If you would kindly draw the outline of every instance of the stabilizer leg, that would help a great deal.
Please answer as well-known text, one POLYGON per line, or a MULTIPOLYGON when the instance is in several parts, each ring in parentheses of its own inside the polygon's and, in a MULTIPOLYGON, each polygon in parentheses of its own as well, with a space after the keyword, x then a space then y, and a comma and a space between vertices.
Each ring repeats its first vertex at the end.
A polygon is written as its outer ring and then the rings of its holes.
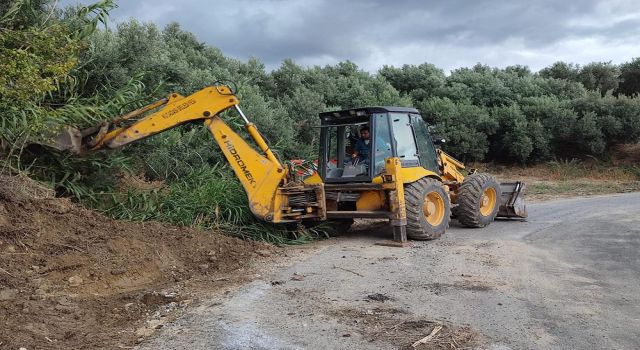
POLYGON ((375 243, 378 245, 396 247, 408 247, 412 245, 407 241, 406 228, 406 219, 402 219, 398 220, 391 220, 391 225, 393 229, 393 240, 389 240, 379 241, 375 243))

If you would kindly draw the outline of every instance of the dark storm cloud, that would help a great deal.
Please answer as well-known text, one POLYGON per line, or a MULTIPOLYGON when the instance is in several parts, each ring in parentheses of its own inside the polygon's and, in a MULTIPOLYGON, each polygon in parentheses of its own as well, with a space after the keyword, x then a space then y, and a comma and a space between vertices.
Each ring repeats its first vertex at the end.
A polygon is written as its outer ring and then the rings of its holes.
MULTIPOLYGON (((550 56, 557 56, 581 63, 582 59, 593 60, 603 48, 597 46, 599 40, 605 45, 627 42, 630 46, 640 38, 640 13, 634 1, 602 1, 592 0, 570 1, 505 1, 501 0, 481 1, 466 0, 430 1, 406 0, 402 1, 270 0, 211 1, 201 0, 185 0, 178 2, 163 0, 119 1, 120 8, 113 13, 118 21, 134 18, 163 25, 173 21, 179 22, 185 29, 195 32, 200 39, 223 50, 226 54, 240 58, 255 56, 271 67, 278 65, 286 57, 307 64, 321 64, 350 59, 371 70, 382 64, 418 63, 428 61, 450 68, 458 62, 468 65, 480 61, 496 65, 521 63, 539 66, 550 64, 550 56), (563 52, 559 46, 566 46, 571 50, 571 43, 589 52, 563 52)), ((630 49, 621 44, 610 51, 623 55, 630 49)), ((617 59, 602 57, 603 60, 617 59)))

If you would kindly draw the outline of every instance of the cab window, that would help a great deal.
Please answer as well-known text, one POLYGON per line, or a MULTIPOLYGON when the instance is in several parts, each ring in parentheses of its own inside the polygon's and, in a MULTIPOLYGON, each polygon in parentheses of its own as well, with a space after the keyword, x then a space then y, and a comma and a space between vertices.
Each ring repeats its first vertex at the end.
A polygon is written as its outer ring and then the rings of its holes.
POLYGON ((389 121, 387 113, 377 113, 372 116, 375 124, 375 130, 374 161, 374 175, 380 174, 383 170, 385 166, 385 159, 393 156, 390 133, 389 121))
POLYGON ((413 114, 411 115, 412 123, 414 127, 418 151, 421 166, 436 173, 439 173, 436 151, 433 143, 429 134, 427 125, 420 115, 413 114))
POLYGON ((401 113, 390 113, 390 117, 392 121, 394 139, 397 157, 399 158, 403 167, 408 167, 419 166, 420 164, 413 131, 409 114, 401 113))

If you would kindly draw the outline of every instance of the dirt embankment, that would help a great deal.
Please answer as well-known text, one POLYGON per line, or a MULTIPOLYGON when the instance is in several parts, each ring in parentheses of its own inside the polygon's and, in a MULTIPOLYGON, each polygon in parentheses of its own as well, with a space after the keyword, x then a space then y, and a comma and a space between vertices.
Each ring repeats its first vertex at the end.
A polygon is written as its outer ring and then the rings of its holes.
POLYGON ((29 180, 13 177, 0 177, 0 324, 0 348, 17 348, 38 349, 61 348, 67 349, 128 347, 160 328, 175 313, 190 304, 196 291, 223 291, 227 284, 249 278, 251 262, 277 253, 277 249, 269 245, 244 241, 217 233, 157 223, 132 223, 115 221, 63 199, 55 198, 52 192, 29 180))

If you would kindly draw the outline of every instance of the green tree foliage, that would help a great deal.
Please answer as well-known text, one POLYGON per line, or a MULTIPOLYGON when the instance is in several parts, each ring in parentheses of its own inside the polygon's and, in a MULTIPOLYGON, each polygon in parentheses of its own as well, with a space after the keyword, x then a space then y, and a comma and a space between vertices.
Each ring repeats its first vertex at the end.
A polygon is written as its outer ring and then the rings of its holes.
MULTIPOLYGON (((593 63, 582 67, 572 64, 558 62, 536 74, 532 73, 527 67, 513 66, 500 69, 480 65, 455 70, 440 83, 433 85, 433 75, 422 75, 423 84, 434 86, 427 97, 414 92, 421 89, 420 84, 409 78, 407 71, 419 76, 414 65, 401 68, 383 67, 380 71, 401 93, 412 98, 413 104, 421 110, 425 119, 438 127, 438 133, 450 140, 443 148, 464 160, 492 160, 526 162, 568 157, 603 156, 613 144, 638 141, 638 99, 613 96, 609 94, 617 88, 619 68, 609 63, 593 63)), ((633 72, 631 63, 627 66, 627 72, 633 72)))
POLYGON ((621 71, 619 87, 617 92, 620 94, 623 94, 627 96, 633 96, 638 97, 640 94, 640 57, 636 57, 630 62, 625 63, 620 66, 620 71, 621 71))
POLYGON ((575 156, 563 152, 566 147, 574 144, 574 135, 573 131, 577 121, 577 116, 575 111, 571 107, 566 100, 562 100, 554 96, 542 96, 523 99, 520 103, 520 107, 523 113, 528 119, 534 123, 534 127, 532 133, 535 148, 532 155, 533 160, 543 160, 552 158, 554 156, 564 157, 565 156, 575 156))
POLYGON ((483 159, 489 150, 489 137, 495 134, 499 125, 497 121, 491 117, 487 109, 482 107, 462 102, 456 102, 446 97, 434 97, 424 100, 416 106, 421 111, 424 118, 429 124, 437 126, 435 133, 447 139, 446 151, 450 152, 463 160, 483 159))
POLYGON ((580 71, 580 67, 577 65, 560 61, 556 62, 550 66, 543 69, 539 72, 540 76, 547 78, 559 79, 563 80, 578 81, 578 75, 580 71))
POLYGON ((390 82, 392 86, 400 92, 411 96, 413 100, 422 100, 435 95, 440 89, 444 87, 446 79, 444 72, 440 69, 431 64, 425 63, 417 66, 413 65, 405 65, 401 68, 397 68, 390 66, 384 66, 378 73, 390 82))
POLYGON ((55 24, 42 29, 31 27, 19 30, 1 28, 0 43, 0 96, 8 101, 13 101, 21 105, 43 98, 46 93, 56 90, 56 84, 74 68, 78 62, 76 56, 80 47, 79 43, 67 39, 70 34, 67 28, 59 24, 55 24))
POLYGON ((161 86, 157 92, 162 94, 177 91, 186 94, 213 83, 216 78, 229 78, 229 72, 219 63, 227 61, 218 50, 208 47, 197 41, 194 36, 181 30, 177 24, 170 24, 163 32, 152 24, 142 24, 136 21, 118 24, 116 31, 100 31, 91 38, 89 49, 82 56, 86 85, 83 89, 84 94, 92 94, 98 91, 123 85, 132 76, 140 75, 143 83, 151 93, 161 86))
POLYGON ((509 106, 505 106, 492 109, 492 117, 497 120, 500 126, 492 146, 495 158, 509 159, 524 162, 528 160, 534 149, 534 145, 532 137, 530 137, 530 131, 532 130, 526 117, 521 111, 518 105, 513 105, 509 106))
POLYGON ((472 68, 461 68, 453 71, 447 80, 447 87, 451 86, 451 89, 445 89, 442 94, 455 100, 466 100, 475 105, 481 106, 492 107, 508 105, 514 101, 514 97, 513 92, 505 85, 503 80, 498 76, 499 70, 483 65, 478 64, 472 68))
MULTIPOLYGON (((633 80, 637 59, 618 68, 610 63, 597 62, 580 67, 571 63, 558 62, 534 75, 527 67, 515 66, 498 69, 482 65, 454 70, 449 76, 432 64, 406 65, 399 68, 384 66, 376 75, 365 72, 349 61, 331 66, 304 68, 287 59, 276 71, 268 72, 256 58, 243 62, 225 57, 219 50, 203 43, 174 23, 161 29, 154 25, 133 20, 119 24, 112 30, 90 31, 104 16, 109 6, 107 2, 60 13, 51 8, 51 1, 23 1, 21 6, 3 5, 3 70, 1 90, 14 107, 21 101, 32 103, 31 107, 53 102, 61 107, 47 111, 61 121, 86 125, 132 108, 152 98, 160 97, 174 91, 186 94, 220 80, 236 82, 245 109, 285 158, 313 157, 317 148, 317 112, 331 109, 367 105, 419 106, 427 120, 435 125, 450 141, 446 148, 457 156, 469 160, 501 159, 505 160, 532 161, 562 155, 566 145, 578 155, 585 153, 603 154, 612 143, 636 139, 636 100, 604 96, 617 87, 619 74, 623 82, 617 90, 623 94, 633 94, 633 80), (594 97, 589 90, 599 92, 602 97, 594 97), (26 53, 20 47, 28 47, 32 52, 26 53)), ((188 129, 173 131, 146 143, 146 150, 157 149, 161 159, 180 159, 187 169, 184 147, 203 151, 194 153, 213 164, 221 160, 219 156, 201 156, 209 141, 205 134, 188 129), (191 140, 181 146, 173 141, 183 137, 191 140)), ((46 125, 32 122, 35 109, 23 108, 20 113, 29 125, 46 125)), ((146 167, 149 176, 166 177, 169 171, 153 171, 146 167)))
POLYGON ((56 90, 56 84, 62 77, 66 76, 78 62, 77 57, 80 47, 80 43, 71 39, 72 33, 68 27, 61 23, 48 21, 47 12, 52 15, 55 8, 51 7, 50 1, 24 1, 3 2, 1 10, 2 16, 0 20, 0 97, 6 106, 24 106, 29 103, 40 102, 46 93, 56 90))
POLYGON ((584 66, 581 68, 577 78, 588 90, 599 91, 603 97, 607 92, 611 92, 617 89, 619 80, 620 72, 619 68, 609 62, 594 62, 584 66))
MULTIPOLYGON (((590 120, 593 119, 594 127, 599 130, 591 134, 601 134, 603 138, 597 142, 603 145, 602 151, 606 150, 604 147, 622 143, 632 143, 637 142, 640 136, 640 99, 637 98, 606 96, 602 98, 592 93, 578 99, 571 101, 572 106, 579 116, 585 117, 590 120)), ((594 152, 600 154, 603 152, 594 152)))
POLYGON ((61 21, 53 1, 40 1, 18 0, 9 4, 3 3, 3 15, 0 20, 0 115, 3 122, 2 126, 3 150, 14 149, 27 139, 41 137, 45 131, 69 122, 78 124, 91 118, 84 114, 75 115, 67 113, 72 110, 73 101, 70 97, 75 86, 72 72, 79 62, 79 53, 85 46, 84 38, 92 32, 100 21, 104 21, 107 13, 113 6, 112 1, 103 1, 87 7, 79 7, 72 20, 61 21))

